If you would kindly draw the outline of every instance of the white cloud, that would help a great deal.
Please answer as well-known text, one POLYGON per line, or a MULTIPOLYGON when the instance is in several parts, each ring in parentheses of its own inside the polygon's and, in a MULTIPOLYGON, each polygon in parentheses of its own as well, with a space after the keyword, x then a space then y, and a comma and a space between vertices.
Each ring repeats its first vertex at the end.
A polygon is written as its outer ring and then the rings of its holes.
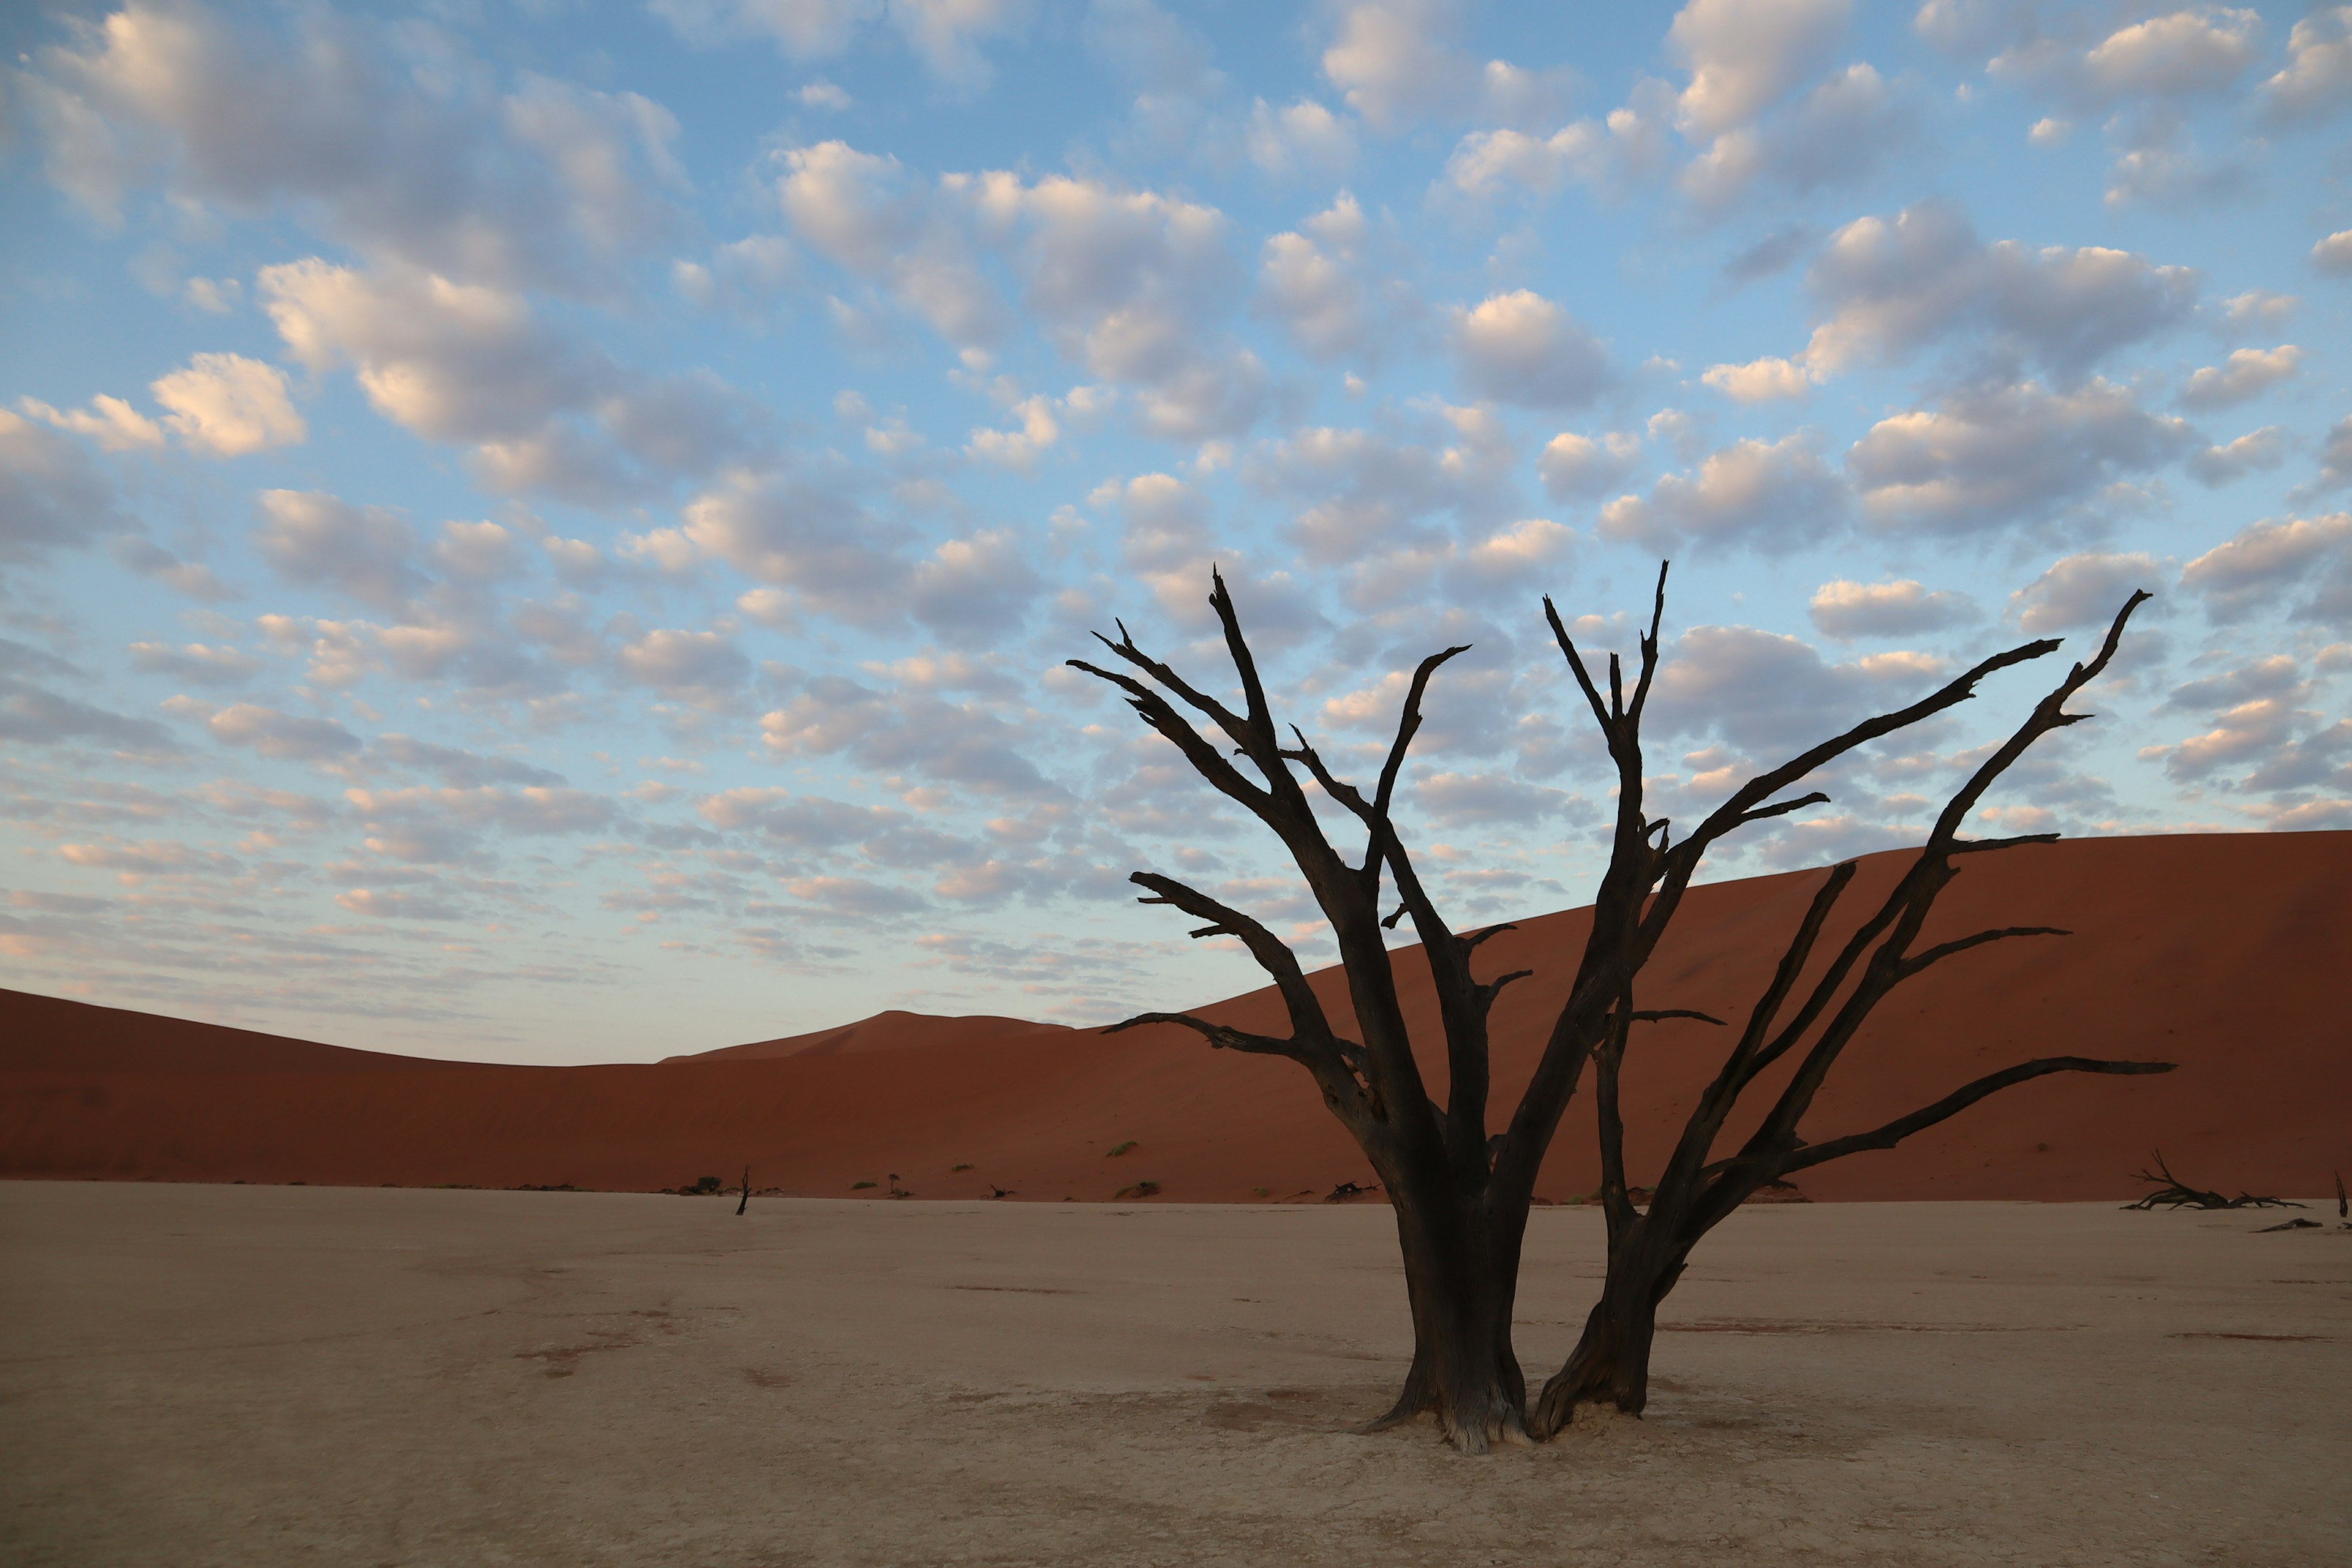
POLYGON ((1847 460, 1868 521, 1882 530, 1962 532, 2030 524, 2085 500, 2121 478, 2158 468, 2193 448, 2197 437, 2182 420, 2148 414, 2125 388, 2096 380, 2070 393, 2053 393, 2034 383, 1960 389, 1932 409, 1920 409, 1882 419, 1848 450, 1847 460))
POLYGON ((1279 178, 1304 174, 1331 177, 1349 168, 1357 156, 1354 126, 1315 100, 1302 98, 1278 110, 1259 99, 1253 107, 1246 140, 1250 158, 1264 173, 1279 178))
POLYGON ((164 707, 181 716, 201 719, 211 734, 222 743, 251 749, 266 759, 317 763, 331 762, 356 754, 362 748, 361 740, 334 720, 297 716, 259 703, 239 702, 215 711, 185 699, 174 699, 164 707))
POLYGON ((2280 609, 2291 600, 2298 600, 2291 613, 2297 617, 2352 626, 2352 513, 2338 512, 2310 519, 2263 520, 2189 562, 2181 571, 2181 585, 2202 598, 2208 616, 2217 622, 2230 625, 2280 609))
POLYGON ((1714 138, 1752 121, 1826 67, 1844 36, 1851 16, 1851 0, 1690 0, 1669 26, 1668 47, 1688 66, 1691 75, 1678 102, 1681 122, 1695 138, 1714 138))
POLYGON ((317 372, 348 363, 373 406, 384 416, 429 439, 471 445, 478 477, 495 490, 542 490, 582 504, 600 505, 643 493, 668 476, 705 474, 754 444, 746 428, 759 417, 747 400, 707 371, 648 378, 614 364, 600 349, 541 322, 520 293, 407 272, 367 273, 312 258, 263 268, 259 291, 279 334, 297 361, 317 372))
POLYGON ((1324 363, 1352 358, 1367 364, 1378 361, 1397 331, 1418 312, 1418 301, 1400 279, 1369 274, 1369 225, 1358 199, 1343 189, 1328 207, 1309 216, 1295 230, 1272 236, 1262 247, 1257 310, 1280 322, 1295 346, 1312 359, 1324 363))
POLYGON ((1869 584, 1839 578, 1818 587, 1808 605, 1809 617, 1822 634, 1843 641, 1861 637, 1905 637, 1941 629, 1970 617, 1975 611, 1968 595, 1950 591, 1929 592, 1917 579, 1905 579, 1869 584))
POLYGON ((62 410, 31 398, 19 399, 18 406, 26 413, 91 440, 107 451, 154 449, 163 446, 166 427, 197 456, 226 458, 304 441, 308 426, 289 398, 287 375, 275 366, 233 353, 198 353, 184 367, 152 382, 151 391, 168 413, 160 424, 118 398, 104 395, 94 397, 88 410, 62 410))
POLYGON ((2219 301, 2215 307, 2225 330, 2232 335, 2256 330, 2267 331, 2279 326, 2290 317, 2300 301, 2295 296, 2280 294, 2267 289, 2253 289, 2219 301))
POLYGON ((308 434, 306 424, 289 400, 286 373, 269 364, 232 353, 198 353, 187 367, 157 379, 150 387, 159 405, 171 411, 163 421, 191 450, 204 456, 227 458, 305 441, 308 434))
POLYGON ((972 90, 988 84, 993 71, 978 46, 982 38, 1015 32, 1027 25, 1032 8, 1028 0, 889 0, 889 16, 913 51, 940 79, 972 90))
POLYGON ((791 700, 761 718, 763 743, 783 756, 845 755, 858 765, 893 773, 909 773, 991 795, 1039 799, 1059 798, 1061 793, 1028 761, 1029 737, 984 703, 948 701, 933 692, 903 689, 887 691, 833 675, 807 679, 791 700))
POLYGON ((836 55, 846 48, 859 24, 880 16, 881 0, 652 0, 650 8, 692 43, 708 46, 733 37, 765 36, 796 59, 836 55))
MULTIPOLYGON (((934 78, 963 89, 985 87, 993 72, 979 45, 985 38, 1016 32, 1027 25, 1033 9, 1027 0, 653 0, 650 7, 691 44, 709 47, 740 37, 766 37, 788 57, 800 60, 831 58, 845 52, 866 25, 887 22, 934 78)), ((816 82, 799 89, 800 98, 814 107, 835 109, 847 106, 847 95, 829 82, 816 82)))
MULTIPOLYGON (((416 864, 456 864, 476 858, 478 836, 493 831, 521 836, 553 836, 595 831, 611 824, 617 813, 609 799, 572 789, 543 784, 506 790, 485 784, 467 787, 410 787, 394 790, 348 789, 344 797, 365 821, 367 848, 375 854, 416 864)), ((384 879, 381 871, 370 871, 373 879, 384 879)), ((365 913, 380 910, 349 904, 365 913)))
POLYGON ((1646 550, 1664 552, 1686 541, 1746 546, 1766 552, 1781 552, 1819 542, 1842 529, 1852 509, 1845 483, 1822 459, 1810 439, 1801 432, 1770 443, 1749 437, 1710 454, 1694 473, 1662 475, 1648 498, 1622 495, 1601 510, 1599 527, 1603 539, 1638 542, 1646 550))
POLYGON ((615 655, 619 668, 630 677, 677 700, 712 710, 725 710, 751 673, 751 661, 724 636, 716 632, 668 628, 653 630, 622 645, 615 655))
POLYGON ((2070 380, 2088 374, 2103 358, 2186 321, 2195 307, 2198 279, 2189 268, 2157 265, 2134 253, 2095 247, 2031 248, 2016 241, 1980 242, 1964 214, 1947 205, 1923 202, 1887 218, 1861 217, 1836 232, 1811 268, 1807 281, 1827 312, 1806 349, 1805 363, 1817 377, 1863 362, 1893 360, 1959 331, 1979 330, 2032 355, 2055 374, 2070 380))
POLYGON ((1045 584, 1030 564, 1025 542, 1010 529, 995 529, 944 542, 914 568, 908 607, 915 618, 942 638, 959 646, 987 646, 1016 632, 1028 609, 1044 590, 1045 584))
POLYGON ((1325 77, 1352 108, 1377 130, 1392 130, 1415 118, 1455 113, 1469 107, 1482 85, 1477 64, 1454 44, 1451 9, 1437 0, 1353 0, 1341 10, 1336 36, 1320 58, 1325 77))
POLYGON ((2200 6, 2144 20, 2118 29, 2088 51, 2081 60, 2082 86, 2102 101, 2112 102, 2132 97, 2175 97, 2214 92, 2228 87, 2252 62, 2262 23, 2253 10, 2200 6))
POLYGON ((2186 465, 2191 476, 2208 486, 2221 486, 2252 471, 2273 468, 2282 465, 2286 455, 2280 426, 2269 426, 2243 435, 2224 445, 2213 445, 2189 456, 2186 465))
POLYGON ((902 615, 908 567, 877 538, 877 529, 854 500, 807 480, 786 475, 739 475, 695 498, 682 510, 682 537, 697 549, 725 561, 748 576, 791 591, 794 602, 816 612, 859 624, 885 624, 902 615))
POLYGON ((289 351, 310 370, 325 371, 348 361, 376 411, 420 435, 444 441, 494 441, 535 434, 553 413, 583 405, 608 381, 602 356, 570 344, 537 322, 528 302, 518 293, 430 275, 367 273, 313 258, 263 268, 258 282, 264 303, 289 351))
POLYGON ((440 539, 434 545, 434 558, 450 574, 480 582, 514 574, 523 567, 522 549, 514 532, 498 522, 451 521, 444 523, 440 539))
MULTIPOLYGON (((1666 648, 1656 680, 1652 710, 1660 736, 1717 734, 1738 752, 1768 753, 1769 763, 1929 687, 1941 669, 1939 662, 1906 653, 1832 665, 1801 638, 1746 626, 1698 626, 1687 630, 1666 648)), ((1751 769, 1719 747, 1682 759, 1694 773, 1685 781, 1708 797, 1718 796, 1751 769)))
POLYGON ((1467 773, 1447 771, 1420 771, 1413 776, 1408 802, 1436 826, 1448 827, 1492 823, 1530 825, 1559 815, 1570 806, 1571 797, 1565 792, 1491 773, 1467 773))
POLYGON ((2310 264, 2318 271, 2332 275, 2352 275, 2352 228, 2330 234, 2314 244, 2309 254, 2310 264))
POLYGON ((1891 85, 1868 64, 1857 63, 1820 84, 1789 112, 1761 125, 1740 125, 1720 133, 1685 167, 1679 180, 1683 191, 1703 207, 1724 208, 1759 183, 1770 182, 1801 194, 1823 187, 1858 183, 1901 152, 1916 130, 1914 115, 1891 85))
POLYGON ((226 314, 236 308, 243 294, 243 283, 236 278, 189 278, 183 287, 182 298, 194 308, 214 314, 226 314))
POLYGON ((61 410, 34 398, 20 398, 17 406, 23 413, 90 440, 108 452, 160 448, 165 440, 162 426, 121 399, 103 394, 92 397, 89 409, 61 410))
POLYGON ((2276 384, 2294 377, 2303 357, 2303 350, 2289 343, 2271 350, 2242 349, 2232 353, 2224 365, 2200 368, 2185 383, 2179 399, 2182 406, 2201 411, 2231 406, 2254 397, 2276 384))
POLYGON ((1516 454, 1500 422, 1491 411, 1475 408, 1442 408, 1416 431, 1304 427, 1254 452, 1244 474, 1259 488, 1300 498, 1306 503, 1297 514, 1291 531, 1311 561, 1336 565, 1398 546, 1428 547, 1435 542, 1434 517, 1450 510, 1465 519, 1489 521, 1509 499, 1507 485, 1516 454))
POLYGON ((965 450, 974 458, 1032 473, 1039 455, 1060 440, 1061 428, 1055 399, 1041 394, 1022 400, 1011 410, 1020 422, 1018 429, 979 428, 973 431, 965 450))
POLYGON ((83 47, 45 50, 31 78, 34 113, 46 129, 51 177, 90 208, 110 214, 134 186, 159 178, 183 201, 253 215, 282 206, 314 215, 326 232, 367 252, 473 281, 579 286, 599 279, 612 257, 656 239, 669 225, 668 190, 682 179, 669 149, 678 129, 667 111, 635 93, 608 94, 528 75, 505 96, 484 89, 488 74, 450 47, 447 36, 315 9, 298 13, 292 39, 237 26, 198 6, 133 0, 85 34, 83 47))
POLYGON ((708 264, 680 258, 672 263, 672 281, 683 296, 702 309, 724 309, 740 315, 753 316, 798 279, 798 258, 790 242, 775 235, 755 235, 718 247, 708 264))
POLYGON ((2290 494, 2289 500, 2298 500, 2352 484, 2352 416, 2347 416, 2330 426, 2323 439, 2318 473, 2312 481, 2290 494))
POLYGON ((1549 440, 1538 460, 1538 474, 1547 491, 1557 501, 1593 499, 1622 481, 1640 457, 1641 439, 1624 432, 1609 432, 1598 439, 1565 431, 1549 440))
POLYGON ((231 647, 190 643, 175 648, 167 643, 136 642, 128 647, 133 668, 143 673, 165 675, 196 686, 232 686, 243 683, 262 668, 261 661, 231 647))
POLYGON ((1474 196, 1496 196, 1509 185, 1544 195, 1572 181, 1598 184, 1609 174, 1612 142, 1608 131, 1596 121, 1580 121, 1544 137, 1508 128, 1471 132, 1463 139, 1448 162, 1447 178, 1455 187, 1474 196))
POLYGON ((263 520, 252 537, 262 557, 288 579, 306 585, 330 585, 377 608, 398 611, 426 585, 413 563, 415 539, 399 514, 380 507, 355 507, 328 493, 277 489, 261 492, 256 500, 263 520))
POLYGON ((1743 364, 1717 364, 1703 374, 1701 380, 1738 402, 1745 404, 1806 396, 1811 389, 1811 376, 1805 366, 1787 359, 1769 356, 1743 364))
POLYGON ((2021 630, 2034 636, 2108 625, 2132 591, 2148 588, 2161 578, 2159 564, 2149 554, 2083 552, 2060 559, 2032 583, 2011 595, 2011 610, 2021 630))
POLYGON ((1465 384, 1475 396, 1539 407, 1574 407, 1590 402, 1611 383, 1612 373, 1607 349, 1591 330, 1554 301, 1525 289, 1489 297, 1475 308, 1454 310, 1452 347, 1465 384))
POLYGON ((2289 37, 2287 65, 2264 83, 2259 92, 2266 117, 2274 124, 2288 126, 2306 125, 2338 113, 2352 103, 2352 5, 2320 8, 2295 22, 2289 37))
POLYGON ((133 526, 119 508, 112 488, 79 446, 18 416, 0 409, 0 561, 19 562, 33 560, 53 548, 79 545, 133 526))

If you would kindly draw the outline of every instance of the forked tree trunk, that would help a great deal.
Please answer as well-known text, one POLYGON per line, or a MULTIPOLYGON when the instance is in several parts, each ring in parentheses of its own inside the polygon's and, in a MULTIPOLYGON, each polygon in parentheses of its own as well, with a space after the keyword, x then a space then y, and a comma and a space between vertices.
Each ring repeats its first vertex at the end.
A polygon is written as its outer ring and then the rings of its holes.
POLYGON ((1577 1404, 1608 1404, 1627 1414, 1641 1415, 1647 1403, 1651 1358, 1658 1306, 1683 1272, 1680 1261, 1665 1264, 1647 1258, 1612 1265, 1601 1297, 1591 1308, 1577 1344, 1560 1371, 1547 1382, 1528 1416, 1530 1430, 1547 1437, 1569 1426, 1577 1404))

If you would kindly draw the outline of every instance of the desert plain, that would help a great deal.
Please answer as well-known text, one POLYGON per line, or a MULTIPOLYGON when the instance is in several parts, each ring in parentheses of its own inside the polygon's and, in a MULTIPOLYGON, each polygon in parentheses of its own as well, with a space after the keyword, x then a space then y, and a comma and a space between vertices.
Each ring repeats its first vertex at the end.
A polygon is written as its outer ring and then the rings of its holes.
MULTIPOLYGON (((2021 918, 2075 931, 1939 966, 1861 1036, 1815 1112, 1819 1134, 1875 1125, 2000 1064, 2057 1049, 2177 1063, 2162 1076, 2031 1082, 1901 1145, 1804 1173, 1800 1201, 1749 1205, 1706 1239, 1664 1308, 1645 1416, 1589 1414, 1553 1444, 1465 1459, 1423 1425, 1359 1436, 1393 1396, 1412 1349, 1391 1210, 1317 1199, 1371 1175, 1290 1063, 1213 1050, 1167 1026, 1120 1033, 901 1013, 740 1046, 656 1040, 640 1063, 534 1068, 388 1055, 0 990, 0 1563, 29 1568, 635 1568, 1461 1563, 2336 1566, 2352 1539, 2352 1244, 2330 1178, 2352 1166, 2352 1072, 2340 998, 2352 833, 2088 840, 1989 857, 1957 885, 1928 939, 2021 918), (2156 1149, 2194 1184, 2306 1197, 2305 1210, 2125 1212, 2156 1149)), ((1577 1103, 1543 1171, 1518 1300, 1517 1345, 1532 1380, 1558 1369, 1603 1274, 1591 1106, 1577 1103)), ((1660 1003, 1735 1012, 1754 991, 1819 871, 1703 886, 1653 966, 1660 1003)), ((1538 970, 1496 1013, 1497 1088, 1525 1082, 1590 916, 1570 910, 1496 937, 1494 963, 1538 970)), ((1681 1024, 1645 1042, 1625 1104, 1633 1169, 1656 1168, 1721 1046, 1681 1024)), ((1415 1038, 1437 1038, 1425 964, 1407 948, 1395 960, 1415 1038)), ((1265 1027, 1274 1003, 1262 992, 1206 1005, 1207 1016, 1265 1027)), ((1346 996, 1329 970, 1312 977, 1338 1015, 1346 996)))
MULTIPOLYGON (((740 1218, 733 1203, 662 1195, 16 1181, 0 1184, 0 1559, 29 1568, 547 1565, 1567 1563, 2340 1564, 2352 1532, 2352 1229, 2260 1232, 2279 1212, 2134 1213, 2107 1203, 1853 1203, 1751 1206, 1723 1225, 1667 1304, 1649 1415, 1591 1420, 1548 1447, 1461 1458, 1425 1424, 1370 1437, 1349 1429, 1384 1406, 1411 1349, 1391 1218, 1385 1206, 904 1203, 756 1197, 740 1218)), ((1517 1332, 1531 1373, 1557 1365, 1600 1277, 1600 1215, 1565 1206, 1535 1215, 1517 1332)))

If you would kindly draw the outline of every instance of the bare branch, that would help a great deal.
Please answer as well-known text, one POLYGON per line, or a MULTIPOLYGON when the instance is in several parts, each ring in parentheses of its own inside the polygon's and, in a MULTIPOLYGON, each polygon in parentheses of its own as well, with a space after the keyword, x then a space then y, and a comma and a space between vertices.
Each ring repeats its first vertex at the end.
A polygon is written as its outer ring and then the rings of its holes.
POLYGON ((1213 1048, 1232 1049, 1255 1054, 1277 1055, 1302 1060, 1306 1053, 1298 1042, 1247 1032, 1181 1013, 1146 1012, 1105 1027, 1099 1032, 1108 1035, 1147 1025, 1170 1024, 1187 1027, 1202 1036, 1213 1048))
POLYGON ((1496 936, 1519 929, 1516 923, 1504 923, 1485 929, 1462 939, 1464 952, 1472 951, 1481 944, 1496 936))
MULTIPOLYGON (((1246 726, 1244 720, 1219 702, 1193 688, 1165 663, 1144 653, 1133 641, 1122 620, 1118 624, 1120 637, 1117 643, 1098 633, 1090 634, 1118 657, 1143 670, 1198 710, 1211 719, 1238 743, 1245 739, 1246 726)), ((1070 661, 1080 668, 1091 668, 1070 661)), ((1090 672, 1104 675, 1099 669, 1090 672)))
POLYGON ((2059 841, 2061 835, 2054 832, 1981 840, 1954 840, 1948 850, 1950 854, 1958 855, 1995 851, 2025 845, 2050 844, 2059 841))
POLYGON ((1489 1007, 1496 997, 1509 984, 1522 979, 1531 977, 1536 972, 1532 970, 1520 970, 1505 973, 1489 982, 1484 983, 1477 987, 1477 992, 1489 1007))
POLYGON ((1418 666, 1402 710, 1397 732, 1380 778, 1372 808, 1384 817, 1391 807, 1395 784, 1412 742, 1421 724, 1421 704, 1431 679, 1441 666, 1469 649, 1469 645, 1459 645, 1425 658, 1418 666))
MULTIPOLYGON (((1261 804, 1270 800, 1267 791, 1235 769, 1218 747, 1213 745, 1158 692, 1131 677, 1073 658, 1066 664, 1114 685, 1128 693, 1128 701, 1150 728, 1176 745, 1197 772, 1214 787, 1255 814, 1262 814, 1261 804)), ((1138 662, 1149 663, 1137 654, 1138 662)))
POLYGON ((1629 1016, 1633 1022, 1657 1022, 1673 1019, 1692 1019, 1720 1026, 1727 1026, 1725 1020, 1697 1010, 1685 1009, 1635 1011, 1629 1016))
POLYGON ((2045 935, 2066 936, 2074 933, 2059 928, 2039 927, 2012 927, 1984 931, 1928 949, 1904 961, 1900 966, 1899 978, 1906 979, 1948 957, 1994 942, 2011 938, 2045 935))
POLYGON ((1269 785, 1278 793, 1297 793, 1297 786, 1281 764, 1276 727, 1253 654, 1240 627, 1237 612, 1220 572, 1213 565, 1213 589, 1209 602, 1220 620, 1230 656, 1242 682, 1247 707, 1247 725, 1241 731, 1228 731, 1267 774, 1269 785))
POLYGON ((1662 560, 1654 593, 1653 618, 1647 635, 1639 640, 1643 660, 1634 697, 1627 716, 1637 727, 1650 692, 1658 662, 1658 638, 1663 617, 1665 587, 1670 563, 1662 560))
POLYGON ((1547 595, 1543 601, 1547 619, 1580 687, 1586 698, 1604 734, 1614 742, 1615 721, 1607 706, 1602 700, 1550 597, 1547 595))
POLYGON ((1747 782, 1685 840, 1678 852, 1694 867, 1708 845, 1748 819, 1748 814, 1789 785, 1862 744, 1910 726, 1973 697, 1978 684, 1993 672, 2047 655, 2060 646, 2058 639, 2039 639, 1990 657, 1922 700, 1863 721, 1850 730, 1747 782))
POLYGON ((1969 780, 1953 795, 1939 816, 1930 838, 1931 846, 1954 842, 1961 824, 1988 787, 2014 763, 2033 742, 2050 731, 2081 721, 2089 716, 2065 714, 2063 706, 2105 668, 2120 645, 2120 638, 2135 609, 2153 596, 2143 590, 2136 590, 2115 616, 2098 652, 2090 661, 2074 665, 2066 679, 2037 705, 2033 711, 2003 745, 1985 760, 1969 780))
POLYGON ((1746 812, 1739 817, 1739 824, 1744 825, 1788 814, 1813 805, 1827 803, 1832 799, 1826 793, 1816 791, 1793 799, 1746 812))
POLYGON ((2064 1071, 2127 1076, 2158 1074, 2174 1070, 2177 1064, 2062 1057, 2029 1061, 1979 1079, 1927 1107, 1869 1131, 1802 1147, 1779 1165, 1783 1175, 1862 1152, 1890 1149, 1915 1133, 1938 1124, 1996 1092, 2031 1079, 2064 1071))
POLYGON ((1181 882, 1154 873, 1137 872, 1129 879, 1157 896, 1138 900, 1147 904, 1168 904, 1212 924, 1193 936, 1223 931, 1240 940, 1276 984, 1289 1011, 1295 1035, 1303 1040, 1328 1044, 1335 1038, 1321 1004, 1307 983, 1296 954, 1259 921, 1181 882))

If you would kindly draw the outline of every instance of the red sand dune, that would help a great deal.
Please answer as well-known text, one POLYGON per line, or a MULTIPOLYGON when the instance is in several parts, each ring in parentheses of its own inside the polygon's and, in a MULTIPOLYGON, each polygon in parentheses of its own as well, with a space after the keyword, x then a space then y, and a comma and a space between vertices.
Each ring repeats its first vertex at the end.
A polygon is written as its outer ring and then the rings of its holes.
MULTIPOLYGON (((755 1186, 825 1196, 892 1175, 919 1197, 976 1197, 999 1185, 1026 1199, 1106 1200, 1129 1183, 1157 1181, 1164 1200, 1239 1200, 1319 1192, 1370 1173, 1293 1063, 1210 1050, 1190 1034, 1162 1026, 1112 1036, 1007 1021, 899 1018, 655 1064, 556 1068, 454 1064, 362 1053, 19 994, 0 994, 0 1176, 652 1189, 751 1168, 755 1186)), ((2056 924, 2076 935, 2002 942, 1939 965, 1895 996, 1848 1051, 1806 1129, 1816 1139, 1878 1123, 1999 1066, 2042 1054, 2170 1059, 2180 1070, 2156 1078, 2056 1077, 2014 1089, 1902 1145, 1807 1173, 1801 1186, 1815 1198, 2105 1198, 2137 1193, 2129 1175, 2159 1145, 2181 1175, 2200 1184, 2311 1194, 2352 1163, 2352 1045, 2341 994, 2352 936, 2352 833, 2090 839, 1974 858, 1943 900, 1929 941, 1994 924, 2056 924)), ((1754 995, 1823 873, 1817 869, 1696 889, 1649 973, 1643 1002, 1733 1016, 1754 995)), ((1507 1106, 1530 1068, 1590 916, 1580 910, 1534 919, 1482 947, 1482 973, 1536 968, 1496 1008, 1496 1105, 1507 1106)), ((1629 1147, 1636 1178, 1663 1159, 1692 1095, 1718 1062, 1724 1032, 1680 1021, 1650 1027, 1627 1068, 1629 1147)), ((1589 1097, 1571 1106, 1540 1190, 1557 1200, 1596 1184, 1589 1097)), ((1909 859, 1900 852, 1869 858, 1844 904, 1848 930, 1909 859)), ((1418 1035, 1434 1040, 1434 1009, 1417 951, 1396 956, 1418 1035)), ((1242 1025, 1278 1031, 1278 1004, 1260 991, 1199 1010, 1242 1025)), ((1337 975, 1317 984, 1345 1017, 1337 975)))

